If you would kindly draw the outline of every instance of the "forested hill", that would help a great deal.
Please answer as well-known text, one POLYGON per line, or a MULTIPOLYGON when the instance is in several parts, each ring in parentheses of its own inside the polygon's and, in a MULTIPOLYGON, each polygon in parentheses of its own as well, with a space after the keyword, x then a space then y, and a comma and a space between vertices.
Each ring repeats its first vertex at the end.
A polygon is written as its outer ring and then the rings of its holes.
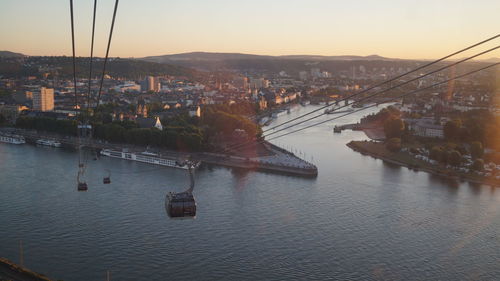
MULTIPOLYGON (((45 71, 42 69, 47 69, 47 72, 56 72, 61 77, 72 77, 72 57, 61 56, 63 57, 29 57, 21 59, 17 58, 0 58, 0 75, 6 77, 19 77, 39 74, 45 71)), ((106 73, 113 77, 131 79, 138 79, 150 75, 154 76, 163 75, 184 76, 191 78, 201 74, 196 71, 186 67, 173 65, 142 61, 132 59, 112 58, 108 62, 106 68, 106 73)), ((89 62, 89 58, 78 57, 77 60, 77 77, 88 77, 89 62)), ((98 58, 94 60, 93 67, 95 77, 101 75, 104 59, 98 58)))
POLYGON ((0 57, 4 57, 9 58, 15 57, 19 58, 21 57, 25 57, 25 55, 20 53, 18 53, 7 51, 0 51, 0 57))

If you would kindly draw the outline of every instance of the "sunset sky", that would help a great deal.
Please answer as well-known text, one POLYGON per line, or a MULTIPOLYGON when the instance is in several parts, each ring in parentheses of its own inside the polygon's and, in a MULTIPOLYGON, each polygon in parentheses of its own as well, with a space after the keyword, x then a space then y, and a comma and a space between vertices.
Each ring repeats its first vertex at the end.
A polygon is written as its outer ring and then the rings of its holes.
MULTIPOLYGON (((320 0, 253 0, 249 1, 229 0, 121 0, 119 4, 111 56, 138 57, 196 51, 219 52, 233 52, 272 55, 310 54, 319 55, 377 55, 401 58, 436 58, 471 44, 500 33, 500 0, 362 0, 352 1, 320 0)), ((7 50, 32 55, 71 55, 69 0, 0 0, 0 50, 7 50)), ((75 0, 77 56, 89 56, 89 50, 93 0, 75 0)), ((115 0, 98 0, 98 19, 96 39, 96 54, 103 56, 115 0)), ((484 58, 500 57, 500 53, 496 52, 484 58)), ((500 44, 498 40, 487 46, 491 47, 500 44)))

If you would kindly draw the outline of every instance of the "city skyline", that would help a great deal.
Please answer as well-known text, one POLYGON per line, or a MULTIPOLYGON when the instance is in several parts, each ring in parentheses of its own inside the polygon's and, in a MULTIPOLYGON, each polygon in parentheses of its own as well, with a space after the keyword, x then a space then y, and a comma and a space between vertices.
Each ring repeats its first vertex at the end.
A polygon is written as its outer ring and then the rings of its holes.
MULTIPOLYGON (((248 3, 221 0, 208 3, 200 1, 164 1, 152 0, 144 3, 120 1, 110 56, 129 57, 141 57, 202 51, 206 52, 237 53, 264 55, 355 55, 366 56, 375 54, 385 57, 408 59, 432 59, 496 34, 495 11, 500 10, 500 2, 485 0, 480 5, 466 1, 401 1, 342 3, 335 1, 255 1, 248 3)), ((58 1, 18 1, 6 0, 0 13, 0 49, 30 55, 71 55, 69 18, 69 3, 58 1)), ((89 52, 93 1, 75 1, 75 29, 78 56, 88 56, 89 52)), ((96 56, 103 56, 109 29, 114 1, 98 1, 96 40, 96 56)), ((498 51, 482 58, 500 57, 498 51)))

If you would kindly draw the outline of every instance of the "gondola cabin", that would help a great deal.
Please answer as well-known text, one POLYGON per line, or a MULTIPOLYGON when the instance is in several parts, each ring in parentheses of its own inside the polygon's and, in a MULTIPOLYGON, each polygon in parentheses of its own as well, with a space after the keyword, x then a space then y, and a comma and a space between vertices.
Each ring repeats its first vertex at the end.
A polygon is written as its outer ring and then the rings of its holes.
POLYGON ((111 182, 111 181, 110 177, 106 177, 104 178, 103 179, 103 184, 110 184, 111 182))
POLYGON ((88 187, 86 183, 84 182, 80 182, 79 184, 78 182, 77 190, 80 191, 87 191, 88 189, 88 187))
POLYGON ((166 210, 169 217, 174 218, 192 218, 196 216, 196 203, 194 197, 192 193, 188 191, 179 193, 168 192, 166 200, 166 210))

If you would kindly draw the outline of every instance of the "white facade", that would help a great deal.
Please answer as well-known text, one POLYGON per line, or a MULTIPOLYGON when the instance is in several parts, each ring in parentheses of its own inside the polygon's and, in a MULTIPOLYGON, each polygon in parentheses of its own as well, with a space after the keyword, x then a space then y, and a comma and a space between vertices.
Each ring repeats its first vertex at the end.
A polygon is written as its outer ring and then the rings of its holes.
POLYGON ((422 118, 424 119, 405 119, 405 120, 409 127, 409 129, 413 131, 416 136, 434 138, 444 138, 444 134, 443 125, 439 124, 435 124, 432 119, 422 118))
POLYGON ((160 130, 163 130, 163 126, 162 125, 159 117, 156 117, 156 122, 154 126, 156 128, 160 130))
POLYGON ((197 117, 201 117, 201 110, 200 106, 195 106, 197 107, 193 107, 189 109, 189 116, 192 117, 196 116, 197 117))

